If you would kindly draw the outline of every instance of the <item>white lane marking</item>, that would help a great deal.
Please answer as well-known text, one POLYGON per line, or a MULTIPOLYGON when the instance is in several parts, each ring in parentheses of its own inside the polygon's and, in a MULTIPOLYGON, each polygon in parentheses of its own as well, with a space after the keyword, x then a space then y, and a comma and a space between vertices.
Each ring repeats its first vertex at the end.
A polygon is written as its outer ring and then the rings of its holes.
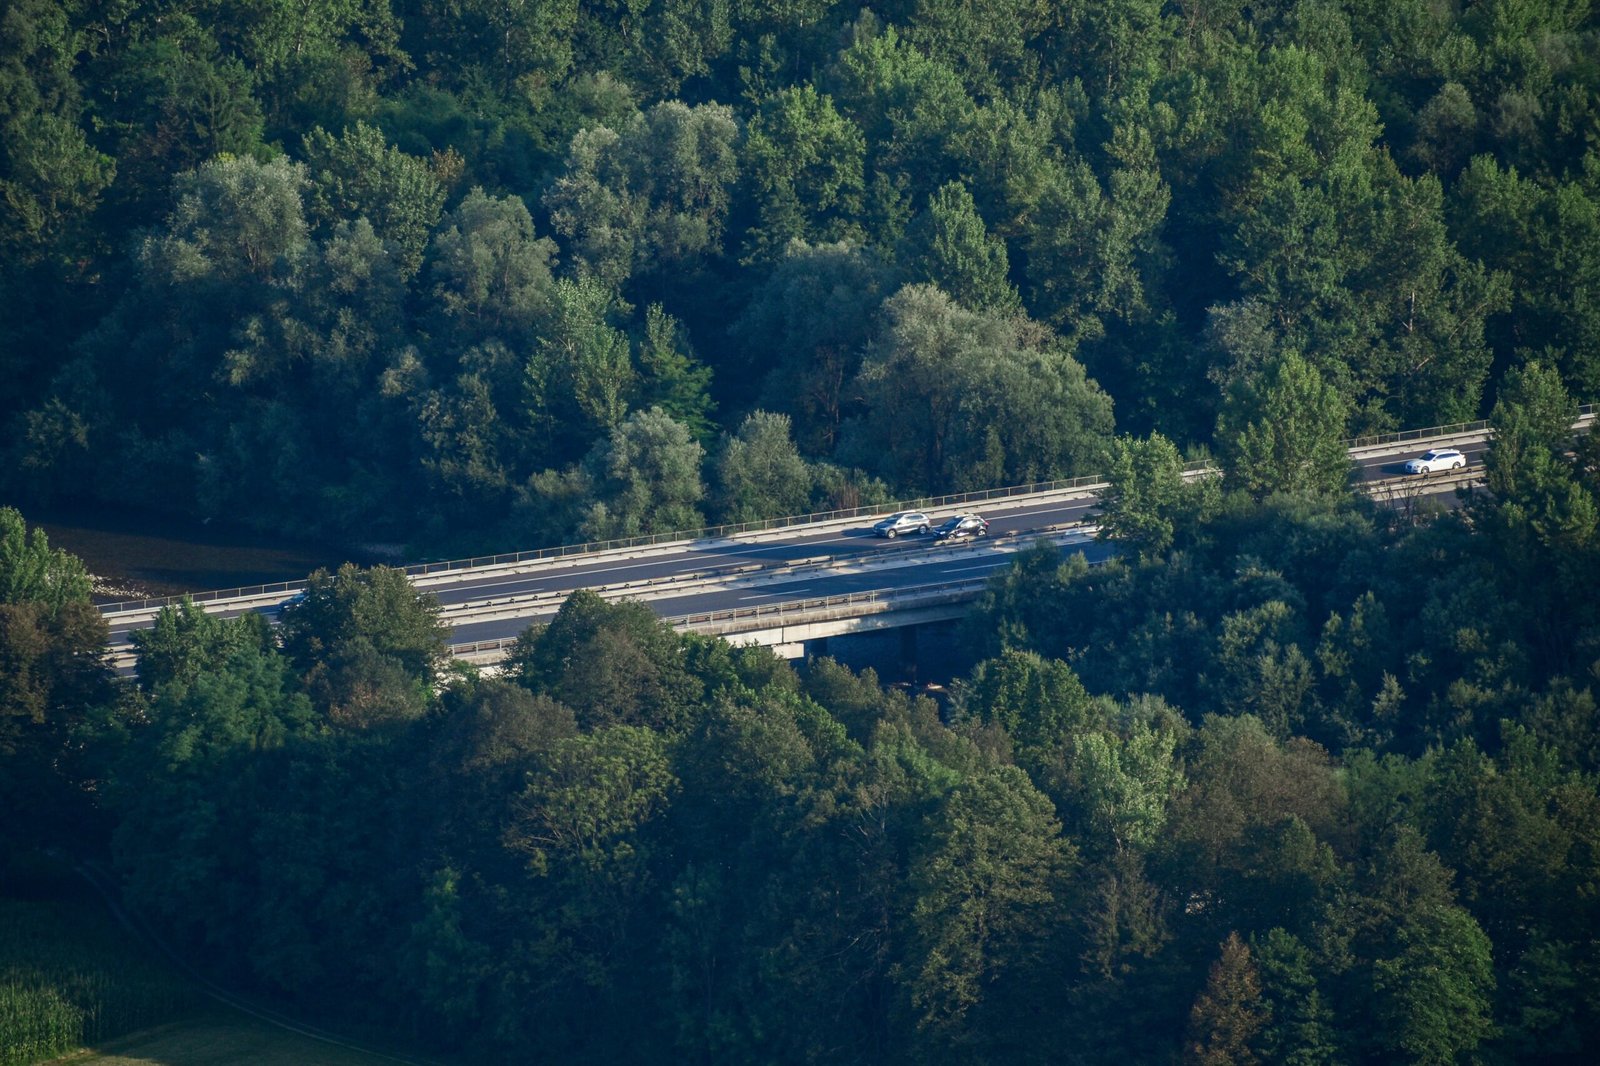
MULTIPOLYGON (((464 581, 434 586, 426 590, 437 595, 450 592, 485 590, 507 585, 541 580, 546 576, 534 571, 498 581, 486 582, 469 580, 470 571, 463 571, 464 581)), ((596 569, 574 569, 566 573, 584 580, 592 575, 601 575, 661 565, 663 561, 674 557, 664 556, 642 562, 596 569)), ((722 557, 741 555, 773 550, 776 545, 769 544, 740 549, 719 550, 713 553, 693 553, 692 558, 705 561, 707 568, 714 568, 722 557)), ((799 543, 795 546, 808 548, 816 546, 856 542, 863 538, 855 537, 844 537, 799 543)), ((858 561, 870 561, 875 553, 865 550, 858 561)), ((779 556, 772 559, 776 563, 785 562, 779 556)), ((670 570, 663 578, 675 575, 670 570)))
POLYGON ((986 569, 993 569, 1010 564, 1013 560, 1010 556, 1005 558, 994 560, 990 562, 963 567, 946 569, 941 571, 943 573, 955 573, 973 570, 986 569))
MULTIPOLYGON (((826 538, 820 540, 792 542, 775 541, 742 548, 719 549, 713 552, 685 552, 696 558, 704 558, 709 565, 715 565, 717 560, 724 557, 772 551, 787 544, 797 547, 808 547, 858 542, 864 538, 859 534, 855 536, 826 538)), ((537 571, 522 574, 504 581, 469 583, 471 571, 465 569, 462 574, 466 581, 441 585, 428 590, 436 593, 444 590, 485 589, 539 579, 537 571)), ((570 571, 574 576, 584 577, 625 571, 660 565, 665 560, 673 558, 669 555, 629 564, 595 569, 582 569, 581 564, 570 571)), ((1069 500, 1021 511, 1007 512, 1006 518, 1024 518, 1037 514, 1050 514, 1072 509, 1074 505, 1087 505, 1087 501, 1069 500)), ((863 560, 870 559, 873 553, 869 550, 862 553, 863 560)), ((783 561, 774 556, 775 563, 783 561)), ((883 546, 887 547, 890 542, 885 541, 883 546)))
MULTIPOLYGON (((739 550, 719 550, 714 553, 686 553, 682 556, 660 556, 646 561, 617 566, 593 569, 574 568, 559 575, 585 579, 592 575, 616 573, 661 565, 666 560, 689 557, 697 562, 703 560, 707 568, 714 568, 721 557, 746 554, 771 549, 773 545, 763 545, 739 550)), ((501 586, 541 580, 549 575, 534 570, 504 580, 489 582, 470 582, 470 571, 463 571, 464 581, 435 586, 425 590, 431 592, 489 589, 501 586)), ((803 546, 846 543, 859 538, 833 538, 826 540, 805 542, 803 546)), ((677 576, 678 570, 669 570, 662 578, 677 576)), ((781 558, 774 557, 774 562, 784 562, 781 558)), ((591 587, 584 583, 575 587, 591 587)))
POLYGON ((742 600, 777 597, 786 597, 801 593, 808 591, 807 586, 795 589, 787 589, 780 591, 738 597, 742 600))

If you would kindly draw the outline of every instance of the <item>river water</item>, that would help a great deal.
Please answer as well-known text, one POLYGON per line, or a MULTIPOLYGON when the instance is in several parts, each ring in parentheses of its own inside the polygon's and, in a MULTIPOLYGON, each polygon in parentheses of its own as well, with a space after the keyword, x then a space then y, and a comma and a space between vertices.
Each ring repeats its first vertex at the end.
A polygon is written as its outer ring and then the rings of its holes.
POLYGON ((29 525, 43 528, 52 547, 63 549, 81 558, 95 579, 95 600, 101 602, 148 596, 176 594, 300 579, 319 567, 335 568, 345 561, 373 562, 334 546, 279 541, 259 532, 210 524, 189 523, 151 514, 24 509, 29 525))

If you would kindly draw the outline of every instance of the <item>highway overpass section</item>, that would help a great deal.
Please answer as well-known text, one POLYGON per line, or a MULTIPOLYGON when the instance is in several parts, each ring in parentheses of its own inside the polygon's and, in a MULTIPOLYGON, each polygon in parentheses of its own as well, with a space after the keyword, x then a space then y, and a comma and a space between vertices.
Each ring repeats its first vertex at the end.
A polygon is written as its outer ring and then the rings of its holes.
MULTIPOLYGON (((755 528, 587 545, 407 568, 415 585, 439 598, 444 620, 452 626, 453 653, 474 661, 493 662, 521 629, 550 618, 570 591, 590 587, 611 598, 640 598, 680 627, 770 645, 796 655, 803 641, 853 631, 957 616, 963 603, 979 594, 990 573, 1007 564, 1018 549, 1040 538, 1095 556, 1109 548, 1092 544, 1090 521, 1101 481, 1084 479, 909 502, 900 509, 924 509, 937 516, 960 510, 979 510, 991 521, 989 540, 958 546, 928 544, 928 538, 887 540, 870 535, 868 521, 890 509, 783 519, 755 528)), ((1419 495, 1446 492, 1479 479, 1489 429, 1482 422, 1355 441, 1349 450, 1366 491, 1396 502, 1419 495), (1426 448, 1446 445, 1461 449, 1470 460, 1464 472, 1424 477, 1404 475, 1400 464, 1426 448)), ((193 600, 209 612, 234 615, 255 609, 274 616, 304 581, 198 595, 193 600)), ((111 628, 110 649, 120 670, 134 666, 128 633, 151 625, 157 611, 177 597, 106 605, 101 609, 111 628)), ((1587 407, 1575 428, 1588 428, 1595 414, 1587 407)), ((1204 476, 1211 468, 1197 463, 1192 475, 1204 476)))

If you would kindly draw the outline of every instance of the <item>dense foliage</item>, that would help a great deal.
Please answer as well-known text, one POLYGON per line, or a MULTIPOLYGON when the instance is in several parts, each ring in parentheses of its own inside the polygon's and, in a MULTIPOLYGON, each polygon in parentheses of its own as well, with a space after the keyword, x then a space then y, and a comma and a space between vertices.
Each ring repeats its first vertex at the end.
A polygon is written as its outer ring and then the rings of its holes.
POLYGON ((0 417, 6 429, 0 488, 16 499, 84 498, 352 540, 487 548, 640 531, 1102 469, 1114 402, 1124 432, 1160 432, 1184 450, 1244 431, 1217 416, 1296 357, 1319 375, 1346 434, 1480 417, 1507 369, 1542 358, 1581 401, 1600 398, 1600 39, 1588 2, 1303 0, 1250 5, 1086 0, 1057 3, 608 3, 369 0, 298 6, 271 0, 181 0, 177 4, 12 0, 0 21, 0 417))
POLYGON ((997 579, 967 630, 982 660, 942 709, 822 659, 799 672, 764 652, 674 633, 642 607, 577 593, 490 678, 445 662, 438 607, 386 568, 318 573, 278 628, 176 606, 138 639, 138 683, 112 677, 82 567, 0 508, 0 837, 8 853, 65 846, 109 861, 131 907, 210 973, 329 1021, 379 1027, 462 1061, 1045 1062, 1593 1062, 1600 1042, 1600 444, 1569 436, 1576 403, 1600 396, 1600 23, 1586 2, 1014 3, 569 3, 10 0, 0 15, 0 394, 7 497, 65 494, 354 539, 509 541, 626 534, 1008 480, 1107 470, 1103 530, 1125 550, 1101 568, 1038 551, 997 579), (1342 435, 1488 414, 1497 427, 1484 494, 1447 515, 1354 502, 1342 435), (1223 462, 1223 479, 1186 480, 1181 456, 1203 444, 1223 462))

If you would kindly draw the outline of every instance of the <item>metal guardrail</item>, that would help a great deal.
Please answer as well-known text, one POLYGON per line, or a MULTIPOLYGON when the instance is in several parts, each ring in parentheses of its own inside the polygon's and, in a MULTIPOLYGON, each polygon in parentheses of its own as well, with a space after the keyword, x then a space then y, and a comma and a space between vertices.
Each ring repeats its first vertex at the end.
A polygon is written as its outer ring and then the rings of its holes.
MULTIPOLYGON (((741 533, 786 529, 901 510, 923 510, 1080 488, 1104 483, 1104 475, 1092 475, 874 505, 704 527, 698 529, 611 539, 516 552, 410 565, 403 569, 408 576, 422 576, 483 567, 550 560, 629 548, 730 536, 741 533)), ((196 603, 304 590, 308 582, 302 580, 104 604, 100 613, 110 615, 172 605, 187 598, 196 603)), ((1346 450, 1484 430, 1490 425, 1486 420, 1345 439, 1346 450)), ((1184 472, 1196 472, 1215 468, 1214 459, 1187 461, 1184 472)), ((1586 403, 1578 408, 1580 419, 1594 416, 1599 405, 1586 403)))
MULTIPOLYGON (((1087 487, 1103 483, 1104 477, 1097 475, 1054 480, 904 501, 739 523, 717 525, 688 530, 613 539, 407 566, 403 571, 410 576, 423 576, 484 567, 551 560, 637 547, 730 536, 741 533, 794 528, 836 520, 877 515, 900 510, 923 510, 1087 487)), ((186 597, 197 603, 282 592, 291 593, 307 588, 306 580, 190 594, 186 597)), ((124 613, 180 603, 184 595, 127 600, 101 606, 102 614, 124 613)), ((1187 463, 1185 469, 1204 469, 1210 460, 1187 463)))
MULTIPOLYGON (((1379 434, 1365 435, 1347 439, 1343 442, 1348 450, 1392 443, 1400 443, 1437 437, 1484 431, 1491 427, 1487 419, 1441 426, 1379 434)), ((1578 406, 1578 420, 1594 416, 1600 405, 1591 403, 1578 406)))
POLYGON ((220 600, 253 597, 281 593, 287 594, 304 590, 308 587, 308 581, 297 580, 236 588, 123 601, 100 605, 101 614, 112 618, 116 615, 178 604, 187 599, 197 604, 220 600))
POLYGON ((1489 428, 1489 423, 1486 419, 1479 421, 1380 434, 1364 435, 1344 440, 1347 450, 1373 446, 1484 431, 1489 428))
MULTIPOLYGON (((406 573, 420 576, 456 570, 542 560, 683 541, 718 538, 744 533, 784 529, 906 510, 923 510, 1087 487, 1103 483, 1104 476, 1095 475, 1029 483, 1019 485, 783 517, 703 527, 697 529, 598 541, 541 549, 433 563, 417 564, 406 568, 406 573)), ((1210 460, 1201 460, 1185 468, 1202 469, 1210 460)))

